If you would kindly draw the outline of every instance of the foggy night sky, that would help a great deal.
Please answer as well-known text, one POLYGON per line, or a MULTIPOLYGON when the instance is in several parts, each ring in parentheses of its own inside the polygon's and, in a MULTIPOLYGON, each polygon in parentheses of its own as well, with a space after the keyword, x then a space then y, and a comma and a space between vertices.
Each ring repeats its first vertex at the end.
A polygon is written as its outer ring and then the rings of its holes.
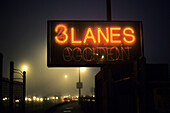
MULTIPOLYGON (((47 20, 106 20, 106 0, 27 0, 4 0, 0 2, 0 51, 4 56, 3 66, 4 64, 3 73, 3 77, 9 77, 9 65, 10 61, 14 61, 15 68, 21 68, 23 64, 28 65, 27 78, 27 95, 53 95, 57 94, 66 95, 66 94, 77 95, 78 93, 78 89, 76 89, 76 83, 78 80, 78 69, 74 68, 65 69, 49 68, 47 66, 47 20), (64 79, 64 74, 68 74, 68 78, 64 79)), ((167 0, 111 0, 112 12, 112 20, 125 21, 142 21, 143 23, 144 54, 148 63, 168 63, 170 66, 170 34, 169 36, 170 30, 170 5, 167 0)), ((92 80, 94 80, 94 75, 101 69, 97 68, 88 68, 85 72, 81 72, 81 81, 83 81, 83 86, 82 95, 91 94, 90 89, 94 83, 92 80)))

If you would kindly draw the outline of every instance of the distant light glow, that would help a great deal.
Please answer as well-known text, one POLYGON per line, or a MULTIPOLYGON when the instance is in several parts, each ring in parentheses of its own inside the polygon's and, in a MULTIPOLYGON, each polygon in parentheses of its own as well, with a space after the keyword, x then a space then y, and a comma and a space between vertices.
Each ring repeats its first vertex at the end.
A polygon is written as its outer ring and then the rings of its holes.
POLYGON ((55 97, 52 97, 52 99, 55 99, 55 97))
POLYGON ((68 75, 63 76, 66 78, 68 78, 68 75))
POLYGON ((7 100, 7 97, 6 97, 2 99, 4 100, 3 101, 7 100))
POLYGON ((28 98, 28 101, 32 101, 32 99, 30 98, 28 98))
POLYGON ((92 99, 92 102, 95 102, 95 99, 92 99))
POLYGON ((15 100, 16 103, 19 103, 19 100, 15 100))
POLYGON ((64 98, 68 98, 70 96, 64 96, 64 98))
POLYGON ((43 101, 43 98, 40 98, 40 101, 43 101))
POLYGON ((39 101, 41 99, 39 97, 35 100, 39 101))
POLYGON ((33 100, 36 100, 36 96, 33 96, 33 100))
POLYGON ((102 55, 102 59, 104 59, 104 55, 102 55))

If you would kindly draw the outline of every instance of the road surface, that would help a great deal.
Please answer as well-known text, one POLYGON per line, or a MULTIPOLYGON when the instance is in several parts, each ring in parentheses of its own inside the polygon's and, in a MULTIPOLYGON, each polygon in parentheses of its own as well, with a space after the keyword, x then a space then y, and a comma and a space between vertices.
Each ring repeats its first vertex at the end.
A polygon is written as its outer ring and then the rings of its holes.
POLYGON ((68 103, 58 106, 54 108, 53 109, 50 113, 84 113, 81 108, 81 107, 78 102, 72 102, 68 103))

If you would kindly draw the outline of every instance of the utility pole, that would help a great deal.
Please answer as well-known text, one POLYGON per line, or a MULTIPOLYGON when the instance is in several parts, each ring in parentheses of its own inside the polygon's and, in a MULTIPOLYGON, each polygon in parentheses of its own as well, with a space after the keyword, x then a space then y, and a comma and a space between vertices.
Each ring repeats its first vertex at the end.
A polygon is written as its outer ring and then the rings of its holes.
POLYGON ((112 21, 111 14, 111 1, 110 0, 106 0, 107 8, 107 21, 110 22, 112 21))

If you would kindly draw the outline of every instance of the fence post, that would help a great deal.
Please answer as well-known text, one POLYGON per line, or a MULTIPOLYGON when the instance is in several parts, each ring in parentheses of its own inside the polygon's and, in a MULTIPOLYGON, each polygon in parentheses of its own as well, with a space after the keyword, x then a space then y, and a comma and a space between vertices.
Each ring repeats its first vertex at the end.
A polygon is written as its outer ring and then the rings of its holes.
POLYGON ((2 76, 3 64, 3 55, 4 54, 0 53, 0 113, 2 110, 2 78, 3 74, 2 76))
POLYGON ((9 101, 10 107, 10 112, 12 113, 13 111, 13 103, 14 105, 13 100, 13 84, 14 70, 14 62, 12 60, 10 63, 10 86, 9 90, 10 96, 10 103, 9 101))
POLYGON ((25 102, 26 90, 26 72, 24 70, 23 75, 23 110, 25 113, 25 102))

